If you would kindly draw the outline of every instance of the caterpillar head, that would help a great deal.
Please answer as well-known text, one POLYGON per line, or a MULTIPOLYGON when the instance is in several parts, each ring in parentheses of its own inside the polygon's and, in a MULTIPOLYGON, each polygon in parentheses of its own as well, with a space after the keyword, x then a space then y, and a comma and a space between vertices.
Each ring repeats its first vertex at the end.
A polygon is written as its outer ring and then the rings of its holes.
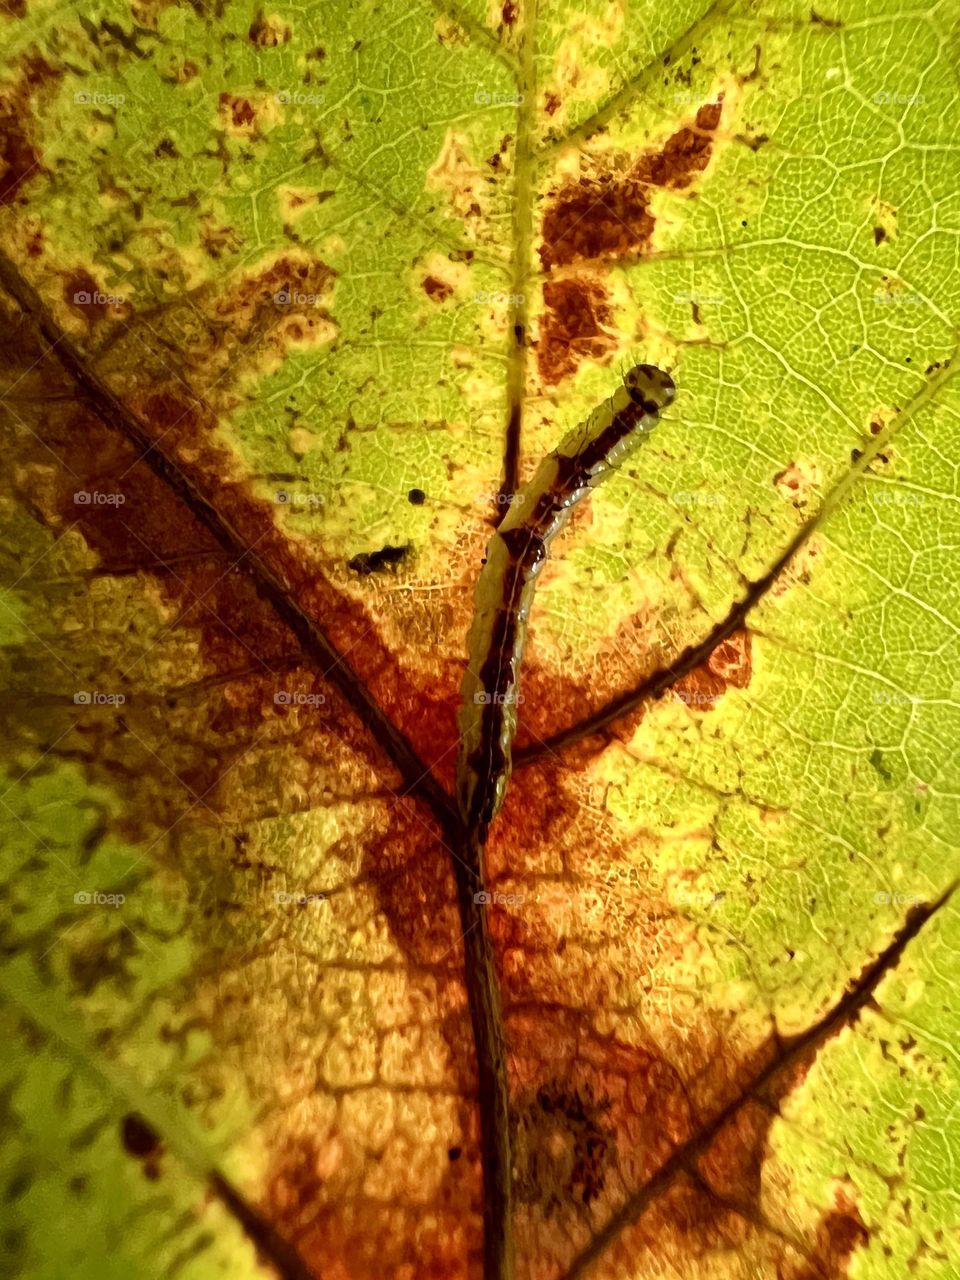
POLYGON ((673 401, 675 394, 675 383, 668 373, 654 365, 646 364, 637 364, 628 370, 624 378, 624 384, 632 400, 643 407, 644 412, 651 415, 657 415, 673 401))

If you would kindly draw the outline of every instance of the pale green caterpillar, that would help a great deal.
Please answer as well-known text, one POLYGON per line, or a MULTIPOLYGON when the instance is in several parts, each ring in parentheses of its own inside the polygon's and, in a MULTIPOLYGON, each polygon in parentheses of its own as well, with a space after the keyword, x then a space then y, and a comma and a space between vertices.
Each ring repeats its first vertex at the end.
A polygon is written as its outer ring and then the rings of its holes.
POLYGON ((489 545, 477 587, 474 619, 468 642, 469 658, 463 682, 459 719, 460 741, 456 783, 458 808, 465 823, 482 838, 502 803, 511 769, 511 745, 516 729, 520 670, 527 623, 537 577, 547 556, 549 543, 569 518, 573 505, 594 489, 655 426, 662 410, 672 402, 676 386, 668 374, 653 365, 639 364, 629 370, 621 387, 544 459, 530 483, 521 490, 489 545))

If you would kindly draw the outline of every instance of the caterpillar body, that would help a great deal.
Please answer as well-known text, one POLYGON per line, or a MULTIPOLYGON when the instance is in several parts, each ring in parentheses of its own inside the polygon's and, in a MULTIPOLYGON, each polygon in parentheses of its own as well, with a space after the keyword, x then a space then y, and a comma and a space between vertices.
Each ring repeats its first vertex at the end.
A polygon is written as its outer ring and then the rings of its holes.
POLYGON ((669 375, 654 365, 638 364, 627 372, 622 386, 544 459, 530 483, 521 492, 489 544, 478 584, 459 719, 460 743, 457 770, 457 802, 462 820, 483 839, 503 800, 510 774, 512 741, 516 730, 520 670, 527 624, 537 578, 547 557, 549 544, 570 517, 573 506, 595 488, 651 430, 674 397, 675 384, 669 375))

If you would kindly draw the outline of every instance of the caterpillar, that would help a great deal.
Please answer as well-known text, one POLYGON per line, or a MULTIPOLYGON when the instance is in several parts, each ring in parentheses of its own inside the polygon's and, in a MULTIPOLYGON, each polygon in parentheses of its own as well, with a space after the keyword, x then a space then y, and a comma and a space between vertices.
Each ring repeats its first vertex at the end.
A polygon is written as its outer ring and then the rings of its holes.
POLYGON ((639 364, 628 370, 621 386, 543 460, 530 483, 520 491, 489 545, 477 585, 475 613, 468 640, 468 661, 461 688, 460 737, 456 782, 458 810, 468 829, 477 832, 481 841, 503 801, 511 769, 511 744, 516 731, 520 668, 528 620, 537 578, 547 558, 549 543, 569 519, 573 506, 595 488, 651 430, 674 397, 676 387, 670 375, 653 365, 639 364))

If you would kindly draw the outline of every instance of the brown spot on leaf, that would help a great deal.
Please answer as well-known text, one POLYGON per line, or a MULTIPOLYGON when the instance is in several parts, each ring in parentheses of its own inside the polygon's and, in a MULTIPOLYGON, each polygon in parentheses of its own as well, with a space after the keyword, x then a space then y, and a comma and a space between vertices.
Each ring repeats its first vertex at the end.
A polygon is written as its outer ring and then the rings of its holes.
POLYGON ((430 275, 424 279, 422 287, 429 297, 435 301, 442 302, 452 296, 453 290, 449 284, 442 280, 434 276, 430 275))
POLYGON ((554 385, 575 373, 585 359, 599 361, 611 356, 617 349, 617 338, 611 327, 612 315, 606 290, 599 283, 584 279, 564 279, 546 283, 543 290, 544 309, 539 336, 536 345, 538 371, 545 385, 554 385))
POLYGON ((843 25, 842 21, 821 15, 816 11, 811 8, 810 15, 810 22, 815 25, 820 25, 830 29, 842 29, 843 25))
POLYGON ((774 477, 773 483, 780 496, 799 509, 807 505, 816 494, 822 480, 822 472, 818 463, 808 459, 799 459, 792 462, 774 477))
POLYGON ((513 0, 506 0, 502 7, 501 15, 503 26, 512 27, 516 22, 518 14, 517 7, 513 0))
POLYGON ((40 153, 30 137, 34 99, 62 78, 63 72, 54 68, 35 52, 22 59, 19 79, 7 88, 0 97, 0 206, 13 204, 20 190, 29 179, 45 171, 40 153))
POLYGON ((722 114, 723 94, 714 102, 705 104, 699 108, 693 124, 682 128, 670 137, 659 152, 648 153, 640 159, 636 171, 639 180, 653 185, 678 189, 686 188, 708 164, 713 147, 713 135, 719 124, 722 114))
POLYGON ((136 1159, 142 1162, 143 1174, 153 1182, 160 1177, 160 1167, 159 1158, 162 1153, 162 1144, 158 1134, 144 1118, 136 1113, 129 1113, 121 1119, 120 1130, 121 1141, 125 1150, 136 1159))
POLYGON ((248 35, 251 42, 261 48, 274 48, 289 42, 292 34, 291 29, 285 21, 276 15, 265 16, 262 10, 257 15, 249 28, 248 35))
POLYGON ((256 113, 251 103, 247 99, 230 94, 224 91, 220 95, 219 100, 221 109, 228 113, 233 126, 238 129, 253 122, 256 117, 256 113))
POLYGON ((751 637, 749 632, 741 630, 719 644, 702 664, 680 678, 667 693, 667 697, 685 704, 693 710, 707 712, 715 707, 728 687, 745 688, 749 683, 752 672, 751 651, 751 637))
POLYGON ((160 1149, 160 1139, 155 1131, 143 1117, 136 1113, 129 1113, 122 1118, 121 1125, 121 1140, 126 1151, 137 1158, 143 1158, 152 1154, 160 1149))
POLYGON ((648 243, 654 227, 654 218, 648 211, 648 193, 646 185, 633 173, 619 178, 611 174, 596 178, 585 178, 561 190, 544 217, 542 229, 541 261, 545 269, 597 258, 622 256, 636 251, 648 243))
POLYGON ((717 645, 707 660, 708 669, 730 686, 737 688, 748 687, 752 673, 751 651, 752 647, 751 633, 746 630, 739 630, 717 645))
POLYGON ((723 94, 714 102, 701 106, 693 123, 674 133, 659 150, 645 152, 625 174, 620 160, 611 156, 611 172, 583 177, 561 189, 551 203, 543 219, 540 257, 545 270, 589 259, 623 256, 640 252, 648 245, 656 222, 649 210, 650 186, 685 189, 708 164, 712 150, 714 133, 722 115, 723 94))
POLYGON ((40 169, 40 156, 21 131, 17 116, 9 112, 3 112, 0 116, 0 205, 12 204, 17 194, 28 178, 40 169))
POLYGON ((835 1208, 825 1214, 818 1228, 812 1258, 785 1274, 784 1280, 823 1280, 824 1276, 837 1280, 849 1273, 849 1264, 855 1251, 864 1247, 869 1242, 869 1232, 851 1195, 842 1185, 835 1193, 835 1208))

